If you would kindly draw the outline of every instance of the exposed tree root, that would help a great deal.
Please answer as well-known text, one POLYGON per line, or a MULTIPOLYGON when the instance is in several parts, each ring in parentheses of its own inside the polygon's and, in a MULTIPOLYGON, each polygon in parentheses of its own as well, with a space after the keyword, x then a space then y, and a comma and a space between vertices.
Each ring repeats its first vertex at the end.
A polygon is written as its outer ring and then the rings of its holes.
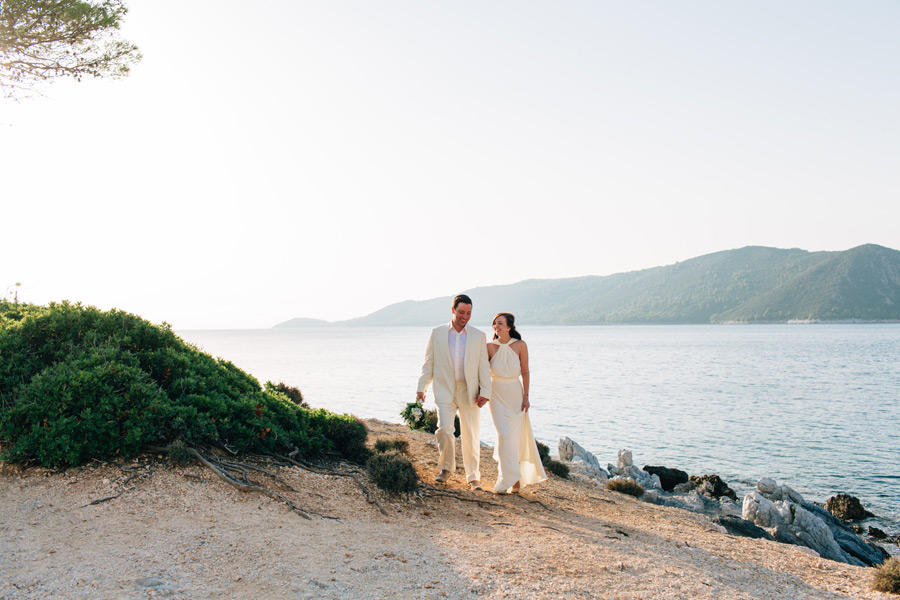
POLYGON ((287 504, 290 510, 307 519, 311 519, 311 515, 321 516, 327 518, 335 518, 319 514, 307 512, 295 506, 291 500, 279 493, 259 485, 240 481, 231 476, 226 470, 217 466, 195 449, 187 446, 184 449, 216 474, 221 479, 227 483, 243 491, 251 492, 257 492, 279 500, 287 504))
POLYGON ((322 467, 313 466, 303 461, 295 460, 286 456, 279 455, 275 455, 280 459, 305 470, 315 473, 333 476, 348 477, 354 480, 366 497, 369 503, 376 505, 383 515, 389 516, 389 514, 375 497, 370 492, 355 474, 351 472, 339 471, 322 467))
MULTIPOLYGON (((219 478, 230 485, 243 491, 263 494, 285 503, 291 511, 306 519, 311 519, 312 516, 335 520, 340 518, 309 511, 299 508, 288 498, 284 495, 252 481, 249 477, 249 470, 261 472, 274 479, 290 491, 295 491, 277 475, 261 467, 241 462, 226 461, 217 456, 207 457, 194 448, 185 445, 184 450, 213 472, 219 478)), ((148 451, 168 453, 168 448, 158 447, 147 447, 148 451)))

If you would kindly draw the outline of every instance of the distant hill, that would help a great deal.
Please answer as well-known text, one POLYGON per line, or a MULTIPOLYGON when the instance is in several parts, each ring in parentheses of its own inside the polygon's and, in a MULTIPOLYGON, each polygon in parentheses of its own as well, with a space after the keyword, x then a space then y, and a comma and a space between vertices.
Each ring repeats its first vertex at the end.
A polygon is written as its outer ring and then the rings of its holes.
MULTIPOLYGON (((754 246, 709 254, 672 265, 612 275, 543 280, 528 280, 513 284, 475 288, 465 291, 474 299, 474 323, 486 323, 500 310, 515 314, 518 322, 538 325, 719 323, 724 322, 760 323, 799 320, 833 321, 856 320, 871 321, 900 320, 900 251, 870 244, 838 252, 810 252, 799 249, 780 249, 754 246)), ((420 301, 406 301, 393 304, 366 316, 332 324, 344 326, 424 326, 450 320, 449 296, 420 301)))
POLYGON ((324 320, 307 318, 295 318, 274 326, 273 328, 301 328, 324 327, 332 326, 332 323, 324 320))

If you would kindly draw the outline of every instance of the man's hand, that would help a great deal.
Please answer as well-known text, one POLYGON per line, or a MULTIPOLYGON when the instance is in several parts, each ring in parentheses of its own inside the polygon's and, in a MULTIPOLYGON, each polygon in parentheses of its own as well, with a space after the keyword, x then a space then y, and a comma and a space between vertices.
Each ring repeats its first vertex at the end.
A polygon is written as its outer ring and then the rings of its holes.
POLYGON ((425 399, 425 392, 417 392, 416 397, 417 400, 423 403, 424 403, 425 399))
POLYGON ((482 408, 489 400, 490 399, 482 396, 479 396, 476 401, 477 407, 482 408))

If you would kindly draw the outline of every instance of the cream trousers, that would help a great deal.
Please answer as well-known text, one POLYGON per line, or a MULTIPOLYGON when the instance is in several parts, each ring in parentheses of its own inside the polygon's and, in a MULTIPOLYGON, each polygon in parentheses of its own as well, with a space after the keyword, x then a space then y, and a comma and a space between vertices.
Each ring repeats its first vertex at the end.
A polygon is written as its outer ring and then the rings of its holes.
POLYGON ((457 382, 455 392, 453 404, 437 404, 438 422, 438 428, 435 433, 436 438, 439 448, 439 469, 454 472, 456 467, 454 418, 458 411, 460 419, 460 437, 463 463, 465 468, 467 481, 480 481, 480 408, 474 405, 468 406, 467 386, 465 382, 457 382))

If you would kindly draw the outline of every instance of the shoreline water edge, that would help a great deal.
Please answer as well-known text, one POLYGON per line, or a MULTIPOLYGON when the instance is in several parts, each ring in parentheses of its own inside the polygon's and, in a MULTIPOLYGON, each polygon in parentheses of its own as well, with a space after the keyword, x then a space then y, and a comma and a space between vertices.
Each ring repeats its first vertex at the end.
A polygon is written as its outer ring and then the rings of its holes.
POLYGON ((610 463, 604 468, 593 454, 566 436, 558 441, 558 454, 553 457, 570 467, 570 477, 604 488, 611 482, 626 482, 636 484, 634 495, 646 503, 683 509, 710 517, 723 533, 808 547, 825 558, 858 566, 877 566, 892 556, 900 557, 900 532, 885 532, 881 527, 893 521, 882 520, 862 507, 857 497, 839 494, 828 499, 825 506, 806 501, 800 493, 765 476, 742 499, 716 474, 691 475, 679 469, 663 466, 636 467, 631 450, 620 450, 615 464, 610 463))

